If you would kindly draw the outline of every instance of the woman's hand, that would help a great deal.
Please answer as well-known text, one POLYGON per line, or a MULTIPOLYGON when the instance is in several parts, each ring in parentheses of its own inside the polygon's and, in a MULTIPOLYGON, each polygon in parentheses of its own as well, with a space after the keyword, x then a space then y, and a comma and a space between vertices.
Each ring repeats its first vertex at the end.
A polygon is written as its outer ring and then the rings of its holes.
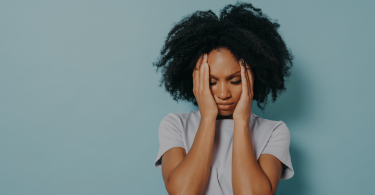
POLYGON ((233 119, 234 121, 239 120, 237 121, 243 120, 241 121, 249 122, 250 118, 252 105, 253 95, 253 87, 254 79, 249 66, 242 60, 240 62, 241 70, 242 90, 241 96, 239 101, 237 104, 235 109, 233 113, 233 119))
POLYGON ((192 75, 193 77, 193 91, 200 110, 201 115, 202 119, 204 117, 212 117, 216 118, 218 114, 218 108, 216 102, 213 97, 209 86, 209 67, 207 61, 207 54, 205 54, 199 58, 196 64, 196 68, 194 70, 192 75))

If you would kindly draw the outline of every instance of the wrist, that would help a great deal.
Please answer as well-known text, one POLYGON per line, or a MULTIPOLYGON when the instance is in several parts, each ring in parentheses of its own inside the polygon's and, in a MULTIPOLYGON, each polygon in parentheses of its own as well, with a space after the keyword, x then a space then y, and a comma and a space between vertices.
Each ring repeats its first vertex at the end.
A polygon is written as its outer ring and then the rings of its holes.
POLYGON ((240 118, 242 119, 237 118, 233 118, 234 122, 234 125, 237 126, 249 126, 249 124, 250 120, 248 119, 244 119, 240 118))
POLYGON ((251 113, 249 114, 242 114, 240 115, 236 114, 238 115, 233 114, 233 119, 234 121, 243 122, 249 122, 251 117, 251 113))
POLYGON ((211 121, 215 122, 216 120, 216 116, 203 116, 201 117, 201 121, 213 122, 211 121))

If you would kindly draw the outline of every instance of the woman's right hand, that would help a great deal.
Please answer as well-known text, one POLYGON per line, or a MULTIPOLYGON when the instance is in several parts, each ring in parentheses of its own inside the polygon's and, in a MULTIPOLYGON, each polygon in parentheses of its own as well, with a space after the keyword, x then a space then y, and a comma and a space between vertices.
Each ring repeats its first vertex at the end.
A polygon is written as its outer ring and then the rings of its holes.
POLYGON ((203 54, 198 60, 195 68, 192 75, 193 77, 193 90, 196 100, 198 104, 201 115, 201 118, 212 117, 216 118, 218 114, 218 108, 216 102, 213 97, 209 86, 209 66, 207 62, 207 54, 203 54))

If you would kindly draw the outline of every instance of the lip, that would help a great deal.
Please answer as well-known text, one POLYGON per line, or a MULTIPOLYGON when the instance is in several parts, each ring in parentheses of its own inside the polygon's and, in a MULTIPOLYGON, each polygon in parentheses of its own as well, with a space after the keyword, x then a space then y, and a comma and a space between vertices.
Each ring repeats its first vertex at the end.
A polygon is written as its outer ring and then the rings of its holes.
POLYGON ((224 103, 216 103, 219 105, 232 105, 234 103, 226 103, 222 102, 224 103))
POLYGON ((223 109, 229 108, 234 104, 232 103, 218 103, 217 106, 218 104, 218 108, 223 109))

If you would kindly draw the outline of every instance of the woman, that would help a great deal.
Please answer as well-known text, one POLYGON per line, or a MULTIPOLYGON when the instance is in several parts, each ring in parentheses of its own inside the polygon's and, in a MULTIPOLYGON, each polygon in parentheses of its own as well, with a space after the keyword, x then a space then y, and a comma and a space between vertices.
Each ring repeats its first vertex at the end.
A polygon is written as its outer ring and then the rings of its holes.
POLYGON ((161 169, 166 188, 169 194, 210 194, 215 195, 226 194, 275 194, 280 179, 290 179, 294 174, 289 151, 290 137, 289 130, 284 122, 264 119, 251 113, 252 100, 256 100, 259 108, 264 111, 267 101, 267 97, 271 93, 273 102, 285 89, 285 81, 290 75, 290 70, 292 66, 292 55, 277 31, 279 24, 273 21, 260 10, 247 3, 238 3, 234 5, 229 5, 222 9, 219 18, 211 11, 198 11, 178 22, 169 33, 161 52, 161 56, 155 64, 158 69, 162 67, 163 77, 161 83, 165 83, 166 90, 177 100, 187 100, 198 106, 199 110, 188 113, 171 113, 164 117, 159 126, 159 136, 160 148, 154 165, 161 169))

